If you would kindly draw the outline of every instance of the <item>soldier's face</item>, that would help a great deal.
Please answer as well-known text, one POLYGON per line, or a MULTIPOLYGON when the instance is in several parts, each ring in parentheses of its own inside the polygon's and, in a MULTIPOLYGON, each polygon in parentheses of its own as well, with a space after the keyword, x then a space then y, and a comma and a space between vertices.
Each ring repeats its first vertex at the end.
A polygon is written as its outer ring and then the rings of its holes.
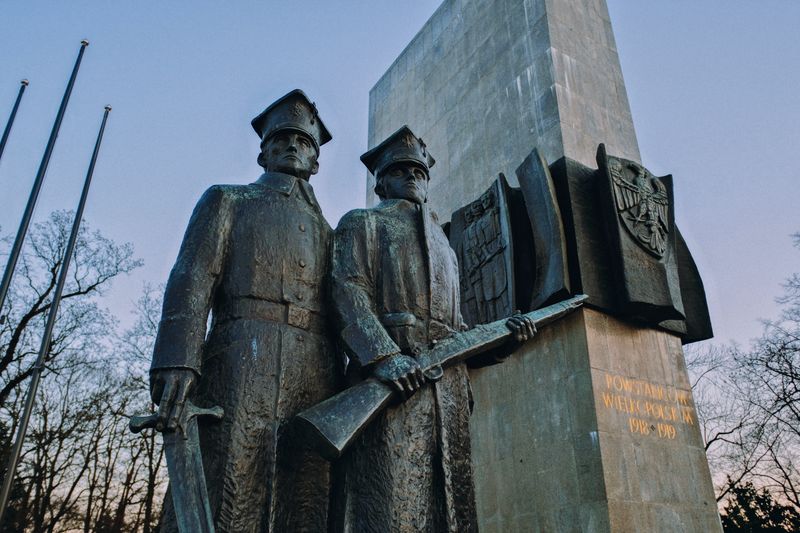
POLYGON ((303 133, 288 130, 277 132, 262 142, 262 152, 259 161, 267 171, 286 173, 302 179, 308 180, 310 176, 317 173, 318 169, 317 157, 318 153, 311 139, 303 133))
POLYGON ((429 178, 427 170, 418 164, 401 162, 392 165, 381 173, 382 185, 385 198, 390 199, 405 199, 420 204, 424 203, 427 199, 429 178))

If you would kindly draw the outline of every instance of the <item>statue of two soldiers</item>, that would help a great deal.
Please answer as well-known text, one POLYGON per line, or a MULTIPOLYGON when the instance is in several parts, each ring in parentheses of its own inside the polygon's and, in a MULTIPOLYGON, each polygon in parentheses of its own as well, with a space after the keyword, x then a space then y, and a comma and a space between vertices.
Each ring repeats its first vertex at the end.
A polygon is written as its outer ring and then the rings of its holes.
MULTIPOLYGON (((151 367, 151 392, 162 431, 174 431, 190 393, 198 404, 223 406, 225 414, 221 422, 200 425, 199 440, 213 521, 218 532, 311 531, 375 531, 475 531, 476 521, 469 444, 470 389, 465 365, 450 367, 440 376, 425 376, 414 356, 463 327, 460 313, 458 269, 454 253, 434 216, 426 207, 429 171, 434 162, 423 142, 405 126, 360 158, 376 178, 380 205, 347 213, 334 233, 322 214, 308 179, 318 171, 319 148, 332 138, 310 100, 297 89, 276 101, 251 122, 262 141, 258 161, 266 172, 252 185, 213 185, 197 204, 169 279, 151 367), (292 437, 289 421, 296 414, 336 393, 345 378, 351 381, 373 376, 393 386, 406 401, 381 414, 337 467, 334 480, 331 465, 292 437)), ((520 341, 534 335, 532 323, 514 317, 507 323, 520 341)), ((178 530, 170 496, 166 497, 161 531, 178 530)))

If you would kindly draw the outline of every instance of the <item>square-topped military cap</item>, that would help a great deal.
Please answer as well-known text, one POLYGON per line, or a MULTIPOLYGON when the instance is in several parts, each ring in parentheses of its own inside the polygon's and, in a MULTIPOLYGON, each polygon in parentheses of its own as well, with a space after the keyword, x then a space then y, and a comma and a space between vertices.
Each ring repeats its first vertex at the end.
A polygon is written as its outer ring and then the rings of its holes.
POLYGON ((380 144, 362 155, 360 159, 365 164, 372 174, 376 176, 389 166, 399 162, 412 162, 420 165, 427 169, 431 168, 436 162, 428 152, 425 143, 411 131, 408 126, 404 125, 380 144))
POLYGON ((265 139, 277 132, 283 130, 299 131, 309 136, 314 142, 318 151, 320 146, 331 140, 331 135, 319 117, 316 107, 301 90, 295 89, 273 103, 251 121, 252 126, 261 139, 265 139))

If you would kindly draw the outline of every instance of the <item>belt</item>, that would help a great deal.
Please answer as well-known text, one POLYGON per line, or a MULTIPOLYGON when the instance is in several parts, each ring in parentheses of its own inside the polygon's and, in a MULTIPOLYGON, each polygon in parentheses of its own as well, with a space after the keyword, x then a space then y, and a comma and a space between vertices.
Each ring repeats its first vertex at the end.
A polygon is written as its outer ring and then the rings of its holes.
POLYGON ((317 312, 288 303, 280 303, 264 300, 245 298, 228 302, 220 314, 230 319, 240 318, 262 320, 286 324, 304 330, 320 334, 327 334, 327 322, 325 317, 317 312))

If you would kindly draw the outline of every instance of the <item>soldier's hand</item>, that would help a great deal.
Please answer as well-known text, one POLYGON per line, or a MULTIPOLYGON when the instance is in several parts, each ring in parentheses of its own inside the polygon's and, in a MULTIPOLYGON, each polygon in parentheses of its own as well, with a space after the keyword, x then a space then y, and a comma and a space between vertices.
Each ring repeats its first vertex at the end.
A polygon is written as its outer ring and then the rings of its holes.
POLYGON ((389 384, 393 389, 403 395, 404 398, 408 398, 425 383, 426 379, 416 359, 403 354, 396 354, 378 363, 376 367, 373 375, 385 383, 389 384))
POLYGON ((505 350, 495 356, 496 359, 501 361, 505 359, 522 344, 535 336, 537 329, 533 320, 520 313, 520 311, 516 311, 506 322, 506 325, 513 334, 513 338, 505 350))
POLYGON ((196 377, 195 372, 189 369, 166 369, 151 372, 151 400, 159 406, 157 414, 158 418, 156 425, 157 431, 175 431, 178 426, 181 415, 189 394, 194 385, 196 377))
POLYGON ((519 343, 523 343, 533 338, 537 332, 537 329, 533 320, 530 318, 524 315, 519 311, 515 311, 515 313, 507 320, 506 325, 511 332, 514 333, 515 340, 519 343))

